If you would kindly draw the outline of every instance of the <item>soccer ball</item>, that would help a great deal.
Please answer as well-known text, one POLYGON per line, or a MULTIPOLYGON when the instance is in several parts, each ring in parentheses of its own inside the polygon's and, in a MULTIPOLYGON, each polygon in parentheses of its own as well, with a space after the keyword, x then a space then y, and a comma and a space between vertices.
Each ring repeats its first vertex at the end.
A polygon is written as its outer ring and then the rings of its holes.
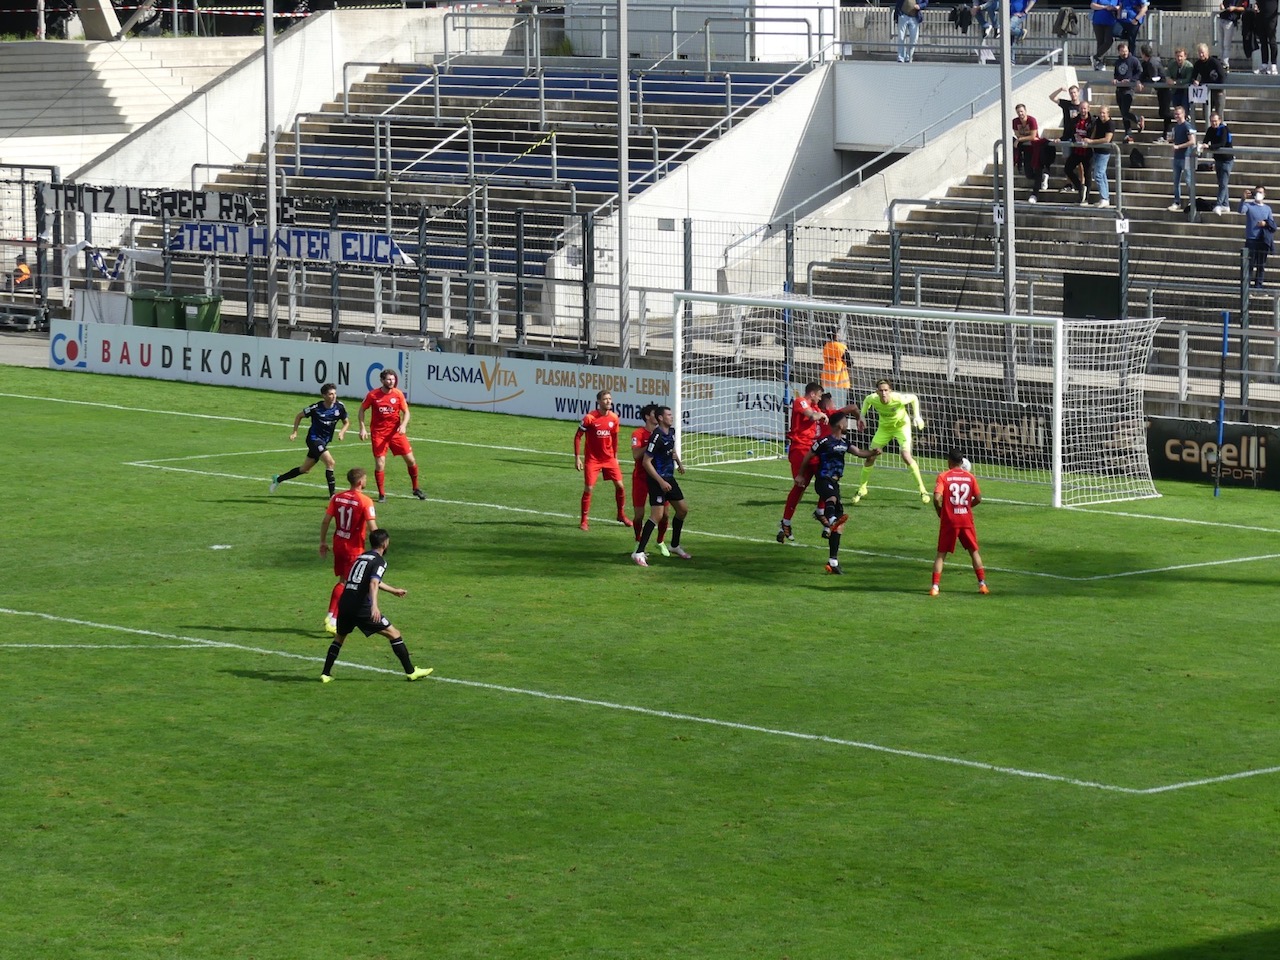
POLYGON ((960 465, 961 469, 967 472, 972 472, 972 465, 970 460, 966 457, 967 458, 963 458, 960 465))

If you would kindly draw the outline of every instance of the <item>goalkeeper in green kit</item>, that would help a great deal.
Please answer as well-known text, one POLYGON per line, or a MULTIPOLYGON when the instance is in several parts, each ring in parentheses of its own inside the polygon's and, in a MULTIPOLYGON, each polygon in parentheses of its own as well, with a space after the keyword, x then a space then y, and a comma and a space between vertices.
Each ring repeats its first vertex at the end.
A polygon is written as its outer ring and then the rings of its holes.
POLYGON ((918 465, 912 455, 912 427, 921 431, 924 427, 918 396, 895 391, 890 380, 882 379, 876 383, 876 391, 865 398, 859 410, 864 420, 871 409, 877 413, 877 428, 870 445, 870 451, 859 477, 859 486, 852 501, 856 504, 868 494, 868 480, 877 458, 888 446, 891 441, 897 441, 901 458, 910 470, 918 487, 921 503, 932 503, 932 497, 926 490, 918 465))

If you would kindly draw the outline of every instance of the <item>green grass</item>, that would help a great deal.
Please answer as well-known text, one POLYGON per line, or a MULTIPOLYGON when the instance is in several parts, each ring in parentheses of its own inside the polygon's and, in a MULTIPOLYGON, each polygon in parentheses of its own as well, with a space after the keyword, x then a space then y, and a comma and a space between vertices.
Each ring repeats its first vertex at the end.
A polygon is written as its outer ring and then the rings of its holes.
MULTIPOLYGON (((4 692, 0 954, 24 958, 785 958, 1249 958, 1280 957, 1276 866, 1280 773, 1217 779, 1280 765, 1275 628, 1280 496, 1161 483, 1162 499, 1076 512, 1020 504, 1018 487, 989 484, 977 521, 993 595, 980 598, 965 560, 948 565, 940 598, 926 597, 937 519, 912 499, 903 473, 881 469, 845 534, 845 577, 824 577, 817 530, 801 507, 798 549, 772 541, 788 481, 782 463, 691 471, 684 484, 692 508, 684 542, 696 559, 633 567, 606 488, 598 486, 592 531, 579 532, 571 424, 417 408, 411 429, 430 501, 412 501, 402 463, 392 463, 380 522, 393 533, 387 581, 410 591, 382 605, 433 680, 407 685, 384 640, 350 639, 329 686, 317 681, 328 639, 319 629, 333 575, 315 552, 324 503, 320 471, 267 495, 267 478, 301 461, 303 447, 286 439, 302 397, 0 367, 8 433, 0 685, 4 692)), ((370 464, 366 444, 338 445, 339 468, 370 464)))

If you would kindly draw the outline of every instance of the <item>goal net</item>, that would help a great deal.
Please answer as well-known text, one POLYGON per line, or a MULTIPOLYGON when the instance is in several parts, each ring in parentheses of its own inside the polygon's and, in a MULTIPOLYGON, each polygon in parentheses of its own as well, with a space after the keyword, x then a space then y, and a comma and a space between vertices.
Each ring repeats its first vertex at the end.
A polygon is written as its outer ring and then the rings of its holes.
MULTIPOLYGON (((790 404, 809 382, 822 383, 838 404, 862 402, 880 378, 888 378, 898 390, 918 395, 927 428, 913 436, 914 453, 924 469, 940 470, 950 448, 957 448, 975 464, 975 472, 985 479, 1039 486, 1056 507, 1155 497, 1146 446, 1143 399, 1144 373, 1159 319, 1093 320, 953 313, 805 299, 678 293, 674 305, 674 391, 681 457, 689 466, 736 463, 784 456, 790 404), (844 352, 831 347, 824 371, 823 346, 833 341, 848 347, 847 388, 830 358, 844 352)), ((897 456, 887 456, 878 465, 900 466, 897 456)), ((869 443, 870 433, 855 442, 869 443)))

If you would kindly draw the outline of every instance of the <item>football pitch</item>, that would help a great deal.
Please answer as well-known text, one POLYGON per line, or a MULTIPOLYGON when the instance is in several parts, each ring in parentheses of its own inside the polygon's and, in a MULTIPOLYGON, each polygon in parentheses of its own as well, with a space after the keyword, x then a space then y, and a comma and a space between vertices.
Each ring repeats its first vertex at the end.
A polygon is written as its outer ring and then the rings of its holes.
MULTIPOLYGON (((329 639, 321 629, 333 572, 317 550, 326 497, 322 467, 268 494, 268 479, 300 463, 306 448, 287 436, 305 397, 0 366, 7 483, 0 617, 0 687, 4 693, 0 955, 18 958, 279 958, 870 958, 1171 960, 1280 958, 1280 721, 1277 634, 1280 495, 1161 482, 1161 499, 1053 512, 1024 487, 988 483, 976 519, 992 595, 980 596, 964 553, 948 564, 939 597, 927 596, 938 521, 886 455, 844 533, 844 577, 827 576, 810 494, 796 516, 797 546, 773 540, 789 481, 784 461, 691 470, 681 481, 691 506, 683 541, 693 561, 651 555, 650 569, 634 567, 607 481, 597 485, 590 531, 580 531, 570 423, 415 407, 410 431, 428 500, 413 500, 402 461, 391 461, 379 521, 392 535, 386 581, 409 592, 380 602, 430 679, 410 685, 384 639, 351 636, 327 686, 318 681, 329 639)), ((373 464, 355 429, 334 449, 339 471, 373 464)))

